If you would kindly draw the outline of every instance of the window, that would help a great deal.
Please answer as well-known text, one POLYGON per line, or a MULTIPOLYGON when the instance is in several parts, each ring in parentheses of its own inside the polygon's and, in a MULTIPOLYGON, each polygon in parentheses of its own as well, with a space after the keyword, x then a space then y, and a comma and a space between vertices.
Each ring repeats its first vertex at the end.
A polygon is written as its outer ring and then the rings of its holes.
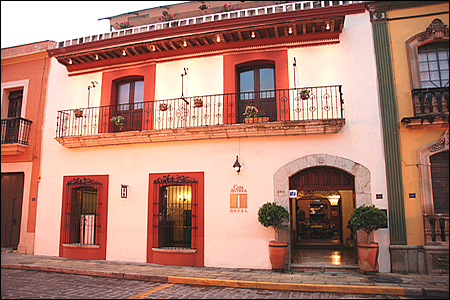
POLYGON ((63 243, 70 244, 97 245, 99 244, 98 234, 99 236, 98 207, 101 203, 99 196, 99 190, 102 184, 99 182, 84 179, 84 180, 75 179, 67 183, 68 194, 69 196, 65 202, 66 212, 64 226, 64 232, 63 243))
POLYGON ((444 151, 430 156, 431 173, 434 208, 434 213, 439 214, 449 214, 449 151, 444 151))
POLYGON ((90 175, 85 177, 79 176, 64 176, 63 183, 64 185, 63 192, 60 237, 60 256, 73 259, 106 259, 107 220, 108 202, 108 175, 90 175))
POLYGON ((204 266, 204 172, 182 172, 169 174, 165 173, 153 173, 149 174, 148 234, 147 245, 147 262, 168 265, 191 266, 204 266))
POLYGON ((448 87, 449 83, 449 50, 448 45, 449 39, 447 26, 439 19, 434 19, 432 23, 423 31, 410 38, 406 43, 411 76, 411 89, 448 87))
POLYGON ((142 77, 122 79, 115 84, 116 93, 115 98, 114 116, 124 116, 124 124, 122 129, 119 129, 117 125, 111 124, 115 126, 114 130, 141 130, 142 128, 142 115, 144 96, 144 81, 142 77))
POLYGON ((448 87, 449 83, 449 50, 448 43, 432 43, 419 47, 418 52, 420 75, 422 88, 427 88, 448 87))
POLYGON ((238 67, 237 72, 239 96, 239 105, 237 106, 239 118, 239 122, 242 122, 245 117, 242 112, 245 111, 246 106, 256 106, 258 110, 264 111, 266 116, 269 116, 269 120, 276 120, 276 109, 275 86, 275 67, 273 63, 267 62, 253 62, 238 67))
POLYGON ((196 247, 191 244, 192 238, 192 228, 197 229, 196 222, 197 215, 196 211, 197 207, 197 195, 196 191, 197 187, 197 180, 189 177, 181 176, 172 177, 168 175, 158 179, 154 183, 160 195, 155 195, 154 204, 154 211, 158 211, 157 220, 155 220, 157 232, 155 235, 159 237, 154 242, 154 247, 161 248, 185 248, 189 249, 196 247))
POLYGON ((449 205, 449 160, 449 148, 448 144, 449 134, 448 128, 440 138, 440 139, 421 148, 418 152, 418 163, 421 182, 421 192, 423 213, 430 215, 440 213, 448 213, 449 205))

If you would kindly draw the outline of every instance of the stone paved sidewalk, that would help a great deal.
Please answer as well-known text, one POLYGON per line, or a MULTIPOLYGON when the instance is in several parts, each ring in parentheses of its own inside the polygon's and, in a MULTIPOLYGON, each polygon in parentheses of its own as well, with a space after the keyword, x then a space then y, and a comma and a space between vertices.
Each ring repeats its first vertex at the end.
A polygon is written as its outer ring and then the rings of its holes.
POLYGON ((180 267, 166 266, 144 263, 116 261, 90 260, 74 260, 57 257, 48 256, 26 255, 8 252, 1 252, 1 267, 5 268, 65 273, 137 280, 186 284, 281 290, 317 292, 328 292, 368 294, 377 294, 422 297, 449 298, 449 274, 437 275, 402 274, 392 273, 379 273, 368 275, 359 273, 321 272, 276 272, 271 270, 239 269, 201 267, 180 267))

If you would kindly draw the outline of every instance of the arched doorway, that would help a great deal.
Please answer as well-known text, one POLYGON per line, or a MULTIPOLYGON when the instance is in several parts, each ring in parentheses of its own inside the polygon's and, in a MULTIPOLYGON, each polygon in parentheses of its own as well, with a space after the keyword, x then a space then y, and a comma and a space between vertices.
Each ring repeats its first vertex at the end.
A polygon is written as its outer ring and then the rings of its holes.
POLYGON ((357 260, 354 237, 346 227, 349 217, 355 206, 354 187, 354 176, 337 168, 325 166, 316 166, 302 170, 289 178, 289 190, 297 190, 297 197, 290 198, 291 226, 291 263, 295 265, 338 265, 357 265, 357 260))
MULTIPOLYGON (((304 156, 289 162, 282 166, 275 172, 273 177, 274 189, 274 202, 285 207, 286 209, 290 209, 291 219, 294 212, 291 209, 289 194, 289 182, 291 177, 304 170, 314 167, 331 167, 345 172, 354 177, 354 195, 355 207, 366 205, 371 205, 371 174, 368 168, 356 162, 346 158, 322 153, 304 156)), ((294 244, 292 239, 294 238, 291 224, 289 222, 287 225, 280 228, 285 236, 290 245, 289 258, 287 262, 290 269, 296 268, 291 262, 291 258, 293 254, 292 248, 294 244)))

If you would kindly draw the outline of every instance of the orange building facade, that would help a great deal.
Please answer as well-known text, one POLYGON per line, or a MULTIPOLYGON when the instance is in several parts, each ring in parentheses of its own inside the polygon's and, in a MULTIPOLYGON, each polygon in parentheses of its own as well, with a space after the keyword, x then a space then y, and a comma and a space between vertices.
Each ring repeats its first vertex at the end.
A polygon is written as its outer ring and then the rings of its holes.
POLYGON ((34 236, 36 220, 36 210, 40 177, 42 128, 44 119, 46 101, 47 85, 50 63, 46 50, 54 46, 54 42, 46 41, 1 49, 1 197, 2 201, 1 234, 1 247, 16 250, 20 253, 34 254, 34 236))

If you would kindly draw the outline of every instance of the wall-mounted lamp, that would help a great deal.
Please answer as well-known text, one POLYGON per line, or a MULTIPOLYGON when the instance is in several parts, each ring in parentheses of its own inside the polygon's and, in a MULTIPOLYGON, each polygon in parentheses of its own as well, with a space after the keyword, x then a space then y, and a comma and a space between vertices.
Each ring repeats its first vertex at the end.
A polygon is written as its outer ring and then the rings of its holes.
POLYGON ((238 160, 238 156, 236 156, 236 160, 233 166, 233 167, 237 173, 239 176, 239 174, 241 167, 241 166, 238 160))

